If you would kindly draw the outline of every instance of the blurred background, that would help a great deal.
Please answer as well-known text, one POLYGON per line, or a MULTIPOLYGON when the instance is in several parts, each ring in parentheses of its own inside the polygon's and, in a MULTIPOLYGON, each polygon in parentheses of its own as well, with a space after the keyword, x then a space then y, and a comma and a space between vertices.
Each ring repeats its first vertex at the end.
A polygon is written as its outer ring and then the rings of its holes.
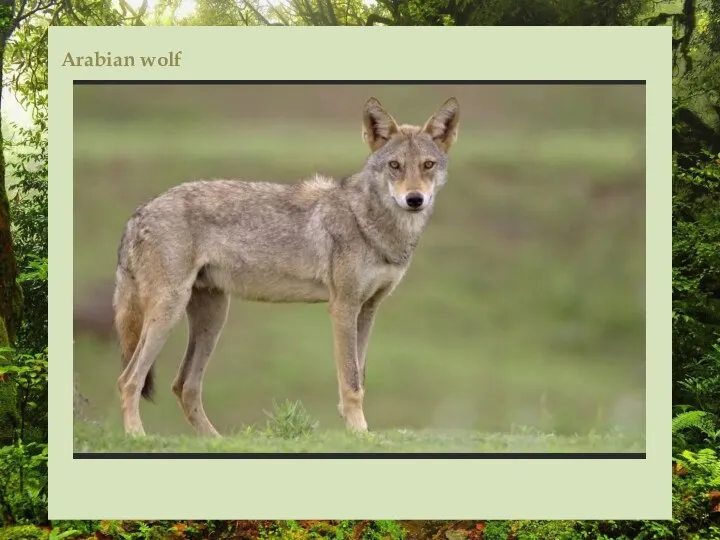
MULTIPOLYGON (((74 87, 74 270, 76 387, 87 400, 83 417, 122 430, 116 381, 122 367, 112 331, 111 298, 117 250, 124 223, 141 203, 176 184, 193 179, 226 177, 291 182, 318 172, 339 177, 360 171, 368 151, 361 139, 361 110, 366 99, 374 95, 400 123, 423 123, 446 98, 456 95, 461 105, 460 137, 450 156, 450 175, 406 277, 379 312, 369 347, 365 412, 372 428, 460 428, 502 432, 521 425, 566 434, 616 428, 637 435, 645 428, 645 86, 601 85, 392 85, 104 85, 74 87)), ((323 428, 341 428, 329 317, 325 305, 275 305, 235 301, 205 378, 204 399, 207 414, 221 433, 263 421, 274 400, 300 400, 323 428)), ((146 430, 159 434, 193 433, 169 388, 184 352, 187 332, 184 322, 176 328, 156 363, 158 388, 155 404, 141 406, 146 430)))

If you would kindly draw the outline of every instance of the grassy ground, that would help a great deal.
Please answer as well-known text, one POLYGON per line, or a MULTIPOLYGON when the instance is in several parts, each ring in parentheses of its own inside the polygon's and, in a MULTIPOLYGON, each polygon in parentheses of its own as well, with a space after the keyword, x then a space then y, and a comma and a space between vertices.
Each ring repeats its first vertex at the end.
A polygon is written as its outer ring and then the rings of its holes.
MULTIPOLYGON (((375 94, 400 121, 421 122, 450 94, 457 95, 463 111, 460 138, 451 155, 450 178, 404 282, 381 309, 370 344, 367 379, 366 416, 379 438, 361 442, 338 434, 342 426, 336 410, 337 393, 329 321, 325 306, 273 305, 236 302, 206 376, 205 409, 221 433, 235 433, 250 425, 262 425, 273 400, 300 400, 323 428, 306 443, 314 448, 344 444, 376 446, 386 439, 393 448, 490 445, 480 433, 509 433, 515 424, 558 435, 550 442, 542 438, 528 446, 590 444, 570 441, 573 435, 616 430, 641 438, 644 426, 645 315, 644 94, 641 87, 530 87, 395 88, 111 87, 76 87, 74 158, 74 290, 76 310, 96 301, 94 287, 113 280, 117 246, 124 223, 140 202, 180 182, 199 177, 241 177, 285 182, 319 172, 340 176, 359 170, 366 154, 359 135, 359 114, 364 99, 375 94), (444 430, 464 430, 461 439, 445 439, 444 430)), ((76 448, 123 446, 115 385, 120 363, 116 346, 79 332, 75 340, 74 363, 79 389, 89 402, 76 426, 76 448), (89 444, 90 422, 100 422, 104 436, 89 444)), ((183 324, 172 335, 157 361, 159 389, 155 404, 142 404, 147 432, 168 439, 147 439, 157 446, 211 444, 181 437, 193 434, 169 389, 185 347, 186 332, 183 324)), ((216 444, 251 448, 273 446, 261 437, 236 436, 216 444)))
POLYGON ((586 436, 562 436, 532 432, 518 433, 486 434, 472 431, 410 430, 385 430, 364 435, 353 435, 340 430, 325 430, 312 435, 289 439, 280 438, 267 433, 263 430, 250 429, 218 439, 201 438, 192 436, 172 437, 150 436, 134 440, 115 432, 104 431, 86 424, 76 431, 75 452, 130 452, 263 453, 340 453, 344 452, 359 453, 391 452, 414 453, 476 453, 513 452, 532 453, 561 452, 583 453, 592 452, 645 452, 644 440, 640 437, 629 437, 616 434, 597 434, 586 436))
POLYGON ((512 429, 510 433, 485 433, 469 430, 419 430, 399 429, 374 431, 364 434, 351 433, 344 429, 319 429, 319 423, 311 417, 299 402, 274 403, 274 408, 266 414, 268 418, 265 424, 260 426, 251 425, 220 438, 189 436, 151 436, 135 438, 126 436, 95 422, 77 422, 75 432, 75 452, 161 452, 296 453, 340 453, 344 452, 361 453, 389 452, 418 453, 521 453, 571 452, 575 453, 598 452, 645 452, 643 437, 616 432, 593 433, 583 436, 576 435, 568 436, 540 432, 532 428, 520 427, 512 429))

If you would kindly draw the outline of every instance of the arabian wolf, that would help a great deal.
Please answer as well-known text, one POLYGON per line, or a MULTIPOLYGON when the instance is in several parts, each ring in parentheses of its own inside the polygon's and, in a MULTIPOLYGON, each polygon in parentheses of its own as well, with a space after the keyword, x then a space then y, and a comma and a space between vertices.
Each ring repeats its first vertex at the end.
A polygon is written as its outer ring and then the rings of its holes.
POLYGON ((189 336, 186 352, 172 388, 189 422, 201 435, 219 435, 205 414, 201 396, 203 375, 227 317, 230 295, 250 301, 328 303, 332 324, 339 391, 339 411, 349 429, 361 432, 368 431, 363 409, 366 352, 374 316, 382 300, 392 292, 408 268, 414 250, 429 219, 438 190, 447 182, 448 151, 458 137, 459 105, 452 97, 421 126, 399 125, 373 97, 364 106, 362 134, 371 151, 361 172, 340 180, 317 175, 294 184, 286 184, 229 180, 199 180, 178 185, 139 207, 126 224, 119 248, 113 304, 124 369, 118 380, 126 434, 144 435, 139 409, 141 395, 151 399, 153 388, 153 364, 169 333, 185 312, 188 318, 189 336))

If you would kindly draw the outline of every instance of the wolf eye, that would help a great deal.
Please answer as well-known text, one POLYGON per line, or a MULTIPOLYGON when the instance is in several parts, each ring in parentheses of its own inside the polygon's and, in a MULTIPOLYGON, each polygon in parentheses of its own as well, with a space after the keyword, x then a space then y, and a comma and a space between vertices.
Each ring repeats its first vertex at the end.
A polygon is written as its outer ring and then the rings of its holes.
POLYGON ((393 169, 399 169, 400 167, 400 165, 398 161, 393 160, 388 163, 388 165, 393 169))
POLYGON ((434 161, 428 160, 424 162, 424 168, 426 169, 430 169, 434 167, 435 163, 434 161))

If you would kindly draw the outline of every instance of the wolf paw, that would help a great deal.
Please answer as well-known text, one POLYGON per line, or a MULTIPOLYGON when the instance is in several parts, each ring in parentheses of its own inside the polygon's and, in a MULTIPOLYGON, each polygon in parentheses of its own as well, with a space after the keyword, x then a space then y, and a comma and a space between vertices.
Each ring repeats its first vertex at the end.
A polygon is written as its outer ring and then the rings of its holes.
POLYGON ((367 423, 362 412, 363 411, 353 411, 346 416, 345 417, 346 423, 346 427, 350 430, 354 432, 361 433, 368 433, 368 428, 367 423))

